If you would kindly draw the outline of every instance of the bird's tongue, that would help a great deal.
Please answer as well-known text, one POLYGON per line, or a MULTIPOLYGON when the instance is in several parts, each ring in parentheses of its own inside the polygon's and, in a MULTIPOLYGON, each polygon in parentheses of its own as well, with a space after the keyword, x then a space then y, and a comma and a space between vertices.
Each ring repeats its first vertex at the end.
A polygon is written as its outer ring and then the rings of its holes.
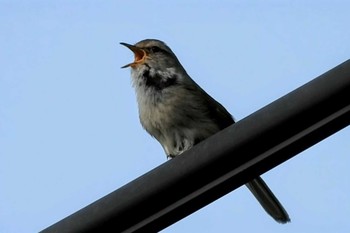
POLYGON ((140 49, 132 52, 134 52, 135 59, 135 63, 136 62, 143 60, 143 58, 144 58, 146 54, 144 50, 140 49))

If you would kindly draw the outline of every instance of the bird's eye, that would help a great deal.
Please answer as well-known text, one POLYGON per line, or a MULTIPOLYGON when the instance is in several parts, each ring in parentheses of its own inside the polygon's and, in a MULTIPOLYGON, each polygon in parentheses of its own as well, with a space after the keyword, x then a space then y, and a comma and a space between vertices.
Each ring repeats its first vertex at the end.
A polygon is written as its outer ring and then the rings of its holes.
POLYGON ((154 53, 160 52, 161 50, 159 47, 155 46, 154 46, 150 48, 150 51, 154 53))

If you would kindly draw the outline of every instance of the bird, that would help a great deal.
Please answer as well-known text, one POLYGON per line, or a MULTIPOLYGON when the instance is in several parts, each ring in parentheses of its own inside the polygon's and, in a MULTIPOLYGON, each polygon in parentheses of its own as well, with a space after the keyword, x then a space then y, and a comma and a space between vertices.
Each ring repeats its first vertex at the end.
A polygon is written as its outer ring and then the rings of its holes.
MULTIPOLYGON (((161 40, 153 39, 145 39, 138 42, 134 45, 122 42, 120 44, 131 50, 134 54, 134 61, 120 68, 130 67, 132 84, 135 90, 139 113, 140 122, 144 129, 160 143, 164 150, 168 159, 176 157, 212 135, 229 126, 235 123, 233 116, 218 102, 203 90, 187 73, 185 69, 169 46, 161 40)), ((261 177, 257 177, 245 184, 267 213, 279 223, 286 223, 290 221, 289 215, 270 189, 261 177)))

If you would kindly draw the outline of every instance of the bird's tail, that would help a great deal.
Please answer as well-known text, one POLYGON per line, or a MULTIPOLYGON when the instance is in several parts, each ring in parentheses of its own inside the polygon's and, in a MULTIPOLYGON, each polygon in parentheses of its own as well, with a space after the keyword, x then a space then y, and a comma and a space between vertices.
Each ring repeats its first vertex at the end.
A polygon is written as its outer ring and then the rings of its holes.
POLYGON ((246 184, 246 185, 258 201, 268 214, 274 218, 277 222, 282 223, 286 223, 290 221, 290 219, 287 212, 286 211, 261 177, 259 177, 255 179, 246 184))

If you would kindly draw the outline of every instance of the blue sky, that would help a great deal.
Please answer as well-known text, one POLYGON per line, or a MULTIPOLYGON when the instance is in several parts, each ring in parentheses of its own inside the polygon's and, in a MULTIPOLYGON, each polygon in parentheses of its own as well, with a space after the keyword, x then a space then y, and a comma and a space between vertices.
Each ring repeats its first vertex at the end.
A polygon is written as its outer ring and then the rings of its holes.
MULTIPOLYGON (((156 38, 165 41, 174 51, 192 78, 220 102, 239 120, 348 59, 350 54, 349 3, 345 1, 162 1, 98 1, 84 0, 38 1, 0 0, 0 213, 0 233, 38 232, 91 203, 167 160, 160 145, 143 130, 139 123, 135 95, 131 86, 130 71, 119 67, 130 62, 134 56, 118 42, 134 43, 145 38, 156 38)), ((264 212, 244 186, 164 230, 163 232, 314 232, 345 232, 350 229, 349 174, 349 127, 337 133, 262 176, 290 213, 292 223, 285 225, 277 224, 264 212)))

